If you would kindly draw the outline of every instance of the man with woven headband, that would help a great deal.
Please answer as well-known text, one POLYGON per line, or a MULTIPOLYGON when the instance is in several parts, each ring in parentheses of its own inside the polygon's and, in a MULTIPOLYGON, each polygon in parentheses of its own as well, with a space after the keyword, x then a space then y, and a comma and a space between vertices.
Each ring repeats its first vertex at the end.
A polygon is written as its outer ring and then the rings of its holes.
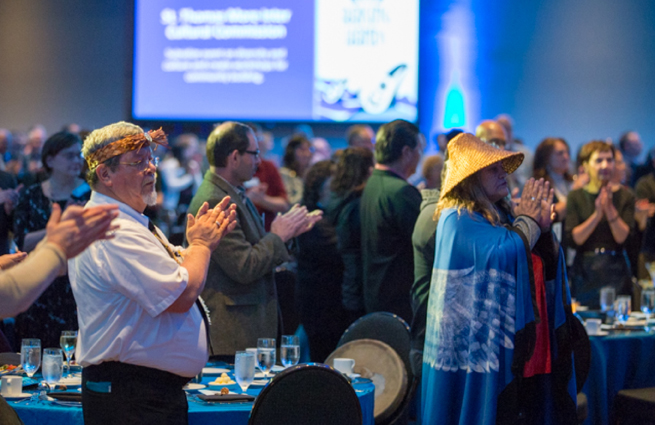
POLYGON ((550 230, 553 213, 553 192, 543 180, 530 179, 525 185, 512 223, 512 213, 503 204, 508 194, 506 177, 517 169, 523 160, 523 154, 502 151, 467 133, 456 136, 449 144, 449 165, 435 213, 438 222, 423 360, 423 419, 426 424, 514 424, 525 418, 525 423, 562 424, 577 424, 575 374, 572 370, 571 336, 568 319, 571 315, 570 299, 562 253, 550 230))
POLYGON ((183 386, 201 371, 208 358, 209 331, 205 313, 199 302, 199 295, 203 289, 211 254, 223 236, 234 228, 236 214, 227 197, 214 208, 203 205, 195 216, 188 216, 187 234, 188 248, 184 250, 169 243, 166 238, 143 214, 144 208, 156 202, 155 182, 156 170, 151 144, 166 146, 166 135, 160 130, 145 133, 140 127, 126 122, 119 122, 94 131, 84 140, 83 153, 89 166, 88 181, 93 190, 88 207, 111 203, 119 205, 119 217, 113 222, 120 226, 112 239, 94 243, 81 255, 69 262, 70 281, 78 306, 79 331, 76 357, 83 366, 82 394, 85 424, 186 424, 188 407, 183 386))

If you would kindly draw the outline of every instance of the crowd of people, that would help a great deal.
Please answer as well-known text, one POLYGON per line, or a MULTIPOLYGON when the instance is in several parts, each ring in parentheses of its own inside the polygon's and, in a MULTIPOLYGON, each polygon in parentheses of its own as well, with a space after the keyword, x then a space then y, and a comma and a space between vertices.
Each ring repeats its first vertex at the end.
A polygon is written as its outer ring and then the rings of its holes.
POLYGON ((257 339, 295 332, 302 324, 312 361, 323 362, 335 348, 346 327, 369 312, 392 312, 411 324, 413 373, 423 377, 423 419, 428 423, 504 423, 525 414, 544 419, 544 423, 570 423, 575 417, 575 385, 571 383, 571 297, 591 308, 599 308, 600 287, 613 286, 618 294, 638 296, 637 278, 647 277, 646 267, 655 257, 655 154, 639 165, 643 145, 637 132, 626 132, 616 144, 596 139, 582 146, 573 164, 568 143, 561 137, 546 137, 533 152, 513 135, 511 117, 504 115, 480 123, 472 135, 456 129, 437 136, 438 154, 423 157, 427 141, 414 124, 396 119, 373 130, 369 125, 353 125, 345 135, 347 147, 332 152, 328 143, 304 130, 286 138, 281 165, 268 156, 274 137, 256 124, 225 122, 215 127, 205 141, 191 133, 170 137, 160 130, 147 131, 124 121, 89 132, 71 124, 49 137, 40 125, 21 135, 0 129, 0 291, 9 295, 0 302, 0 317, 16 317, 3 323, 0 351, 15 351, 21 338, 40 338, 44 347, 59 345, 60 331, 80 329, 76 357, 84 367, 84 415, 88 423, 123 423, 143 418, 143 406, 157 405, 146 422, 185 423, 186 403, 181 387, 210 359, 232 361, 236 351, 257 345, 257 339), (27 267, 39 264, 39 274, 26 278, 27 267), (111 392, 96 384, 112 382, 111 392), (129 398, 134 409, 121 408, 129 398))

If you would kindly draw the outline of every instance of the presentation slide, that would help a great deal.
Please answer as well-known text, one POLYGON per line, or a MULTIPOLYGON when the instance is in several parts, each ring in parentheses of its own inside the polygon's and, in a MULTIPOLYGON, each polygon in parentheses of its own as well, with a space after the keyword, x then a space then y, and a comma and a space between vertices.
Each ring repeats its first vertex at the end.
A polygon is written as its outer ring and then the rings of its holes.
POLYGON ((384 122, 397 118, 417 121, 418 87, 418 0, 258 0, 220 1, 198 0, 136 0, 132 115, 137 119, 168 120, 220 120, 231 119, 261 121, 384 122))

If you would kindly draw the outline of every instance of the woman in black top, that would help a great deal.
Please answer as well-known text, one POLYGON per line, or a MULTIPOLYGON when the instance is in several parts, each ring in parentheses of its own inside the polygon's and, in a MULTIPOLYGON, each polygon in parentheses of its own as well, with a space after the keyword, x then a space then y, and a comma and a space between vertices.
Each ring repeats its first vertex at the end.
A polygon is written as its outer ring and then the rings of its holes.
POLYGON ((583 146, 580 153, 583 166, 589 177, 589 183, 582 188, 569 193, 567 203, 566 229, 570 246, 576 247, 576 255, 571 274, 573 294, 580 303, 594 309, 599 308, 599 295, 601 286, 613 286, 618 294, 631 294, 632 283, 630 269, 624 249, 624 245, 634 225, 635 199, 634 195, 622 186, 613 192, 609 184, 614 171, 614 154, 611 145, 602 141, 592 141, 583 146))
MULTIPOLYGON (((77 204, 84 205, 90 197, 90 187, 80 176, 83 169, 83 159, 81 155, 82 140, 74 133, 61 132, 53 135, 45 142, 42 151, 42 163, 49 176, 47 180, 33 185, 22 191, 19 196, 19 201, 14 214, 14 233, 18 247, 22 250, 31 250, 37 242, 45 236, 45 228, 51 213, 53 203, 58 203, 63 211, 68 205, 77 204)), ((57 278, 29 309, 16 318, 16 341, 25 338, 40 338, 43 347, 58 347, 61 330, 78 330, 76 305, 67 274, 57 278)))

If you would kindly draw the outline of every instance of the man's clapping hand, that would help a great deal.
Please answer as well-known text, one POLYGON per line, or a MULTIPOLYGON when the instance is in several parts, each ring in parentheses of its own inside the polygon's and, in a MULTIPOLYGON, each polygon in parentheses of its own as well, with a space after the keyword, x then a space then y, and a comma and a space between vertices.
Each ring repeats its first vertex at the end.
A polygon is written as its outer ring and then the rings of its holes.
POLYGON ((278 214, 271 224, 271 232, 277 235, 285 242, 306 232, 312 228, 322 217, 322 211, 318 210, 309 212, 305 206, 300 206, 296 204, 285 214, 278 214))
POLYGON ((234 229, 237 223, 236 218, 236 204, 229 205, 230 197, 226 196, 214 208, 210 209, 206 201, 198 211, 195 217, 191 214, 188 214, 187 221, 187 239, 190 245, 199 245, 207 247, 212 252, 218 245, 222 237, 234 229))

